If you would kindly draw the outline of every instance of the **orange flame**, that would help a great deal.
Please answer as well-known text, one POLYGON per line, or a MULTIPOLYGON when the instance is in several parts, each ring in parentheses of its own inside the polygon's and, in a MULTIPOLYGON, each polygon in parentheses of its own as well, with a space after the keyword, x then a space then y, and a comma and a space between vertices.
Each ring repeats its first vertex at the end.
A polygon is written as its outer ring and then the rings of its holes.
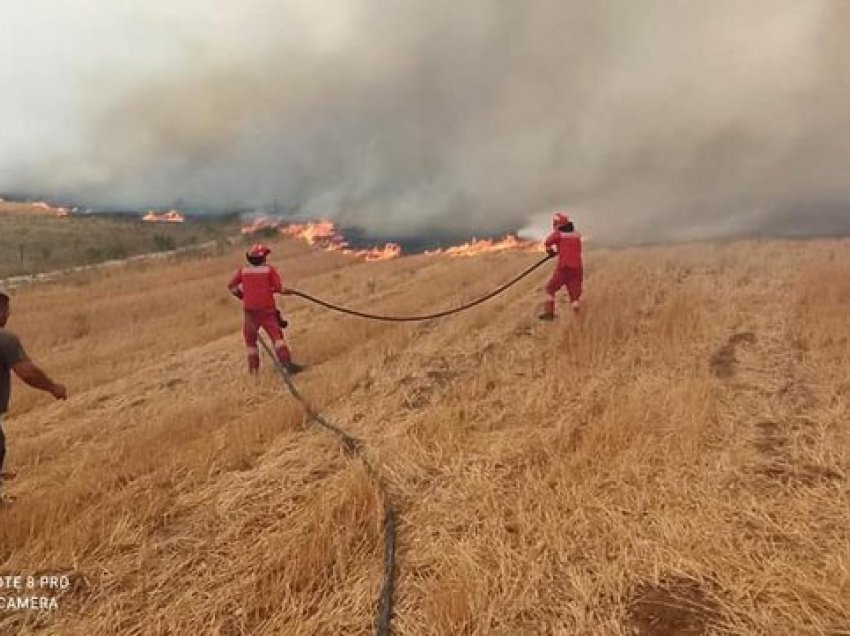
POLYGON ((336 250, 345 248, 348 244, 342 235, 338 234, 335 226, 333 222, 325 220, 320 220, 301 224, 289 224, 280 228, 280 232, 284 235, 302 239, 310 245, 316 245, 327 249, 336 250))
POLYGON ((369 261, 387 260, 398 257, 403 253, 400 246, 394 243, 363 249, 355 249, 350 247, 348 241, 340 234, 332 221, 326 220, 311 221, 304 223, 287 223, 276 219, 258 218, 241 228, 242 234, 251 234, 260 230, 271 229, 277 230, 282 235, 302 240, 311 246, 315 246, 327 251, 332 251, 354 256, 369 261))
MULTIPOLYGON (((62 217, 69 216, 69 211, 67 208, 60 206, 56 206, 44 201, 38 201, 30 204, 21 204, 26 205, 30 206, 26 211, 33 214, 42 215, 46 215, 58 217, 62 217)), ((1 198, 0 202, 4 202, 1 198)))
POLYGON ((376 261, 393 259, 402 255, 402 249, 400 245, 393 243, 388 243, 383 246, 362 250, 344 250, 344 252, 353 254, 356 256, 363 258, 367 261, 376 261))
POLYGON ((152 211, 147 212, 142 218, 143 221, 149 222, 172 223, 181 223, 185 222, 185 217, 179 212, 175 210, 171 210, 162 214, 158 214, 152 211))
MULTIPOLYGON (((334 223, 325 219, 300 223, 287 223, 281 220, 261 217, 254 220, 241 228, 242 234, 251 234, 258 231, 272 229, 283 235, 302 240, 308 244, 326 250, 355 256, 368 261, 388 260, 402 255, 402 249, 400 245, 392 243, 365 249, 354 249, 338 231, 334 223)), ((487 239, 473 239, 463 244, 441 249, 426 251, 426 255, 445 255, 453 257, 473 256, 479 254, 506 251, 540 252, 544 249, 541 242, 523 239, 511 234, 499 240, 487 239)))
POLYGON ((424 252, 429 255, 445 255, 455 257, 466 257, 486 253, 506 251, 541 252, 544 248, 540 242, 522 239, 510 234, 499 240, 485 239, 474 239, 460 245, 424 252))

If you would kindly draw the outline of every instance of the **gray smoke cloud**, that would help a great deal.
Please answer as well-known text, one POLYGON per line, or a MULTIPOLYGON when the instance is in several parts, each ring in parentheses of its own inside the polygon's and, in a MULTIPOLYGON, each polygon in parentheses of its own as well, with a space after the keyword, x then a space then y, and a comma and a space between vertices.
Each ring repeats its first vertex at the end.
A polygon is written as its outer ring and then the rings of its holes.
POLYGON ((843 0, 644 0, 499 2, 495 0, 377 2, 370 0, 206 2, 179 0, 155 10, 152 3, 99 0, 36 0, 4 11, 31 44, 0 58, 0 80, 23 95, 22 104, 48 98, 52 107, 0 109, 0 123, 15 130, 0 136, 0 191, 35 191, 106 206, 146 206, 183 200, 212 208, 269 204, 274 198, 308 216, 324 216, 383 235, 416 236, 431 232, 478 235, 523 227, 530 233, 545 227, 552 208, 572 210, 581 228, 600 241, 682 240, 744 233, 785 234, 850 232, 850 83, 848 79, 850 3, 843 0), (35 30, 47 41, 52 29, 61 40, 44 55, 32 50, 30 22, 38 11, 57 18, 35 30))

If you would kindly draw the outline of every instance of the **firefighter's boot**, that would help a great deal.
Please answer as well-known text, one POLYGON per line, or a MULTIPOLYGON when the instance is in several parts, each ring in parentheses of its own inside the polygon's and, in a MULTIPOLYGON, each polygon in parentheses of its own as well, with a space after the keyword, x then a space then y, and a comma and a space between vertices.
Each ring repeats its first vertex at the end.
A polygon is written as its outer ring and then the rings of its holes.
POLYGON ((259 353, 251 353, 247 355, 248 363, 248 370, 250 374, 255 375, 259 373, 260 359, 259 353))
POLYGON ((541 320, 551 321, 555 319, 554 309, 554 300, 548 300, 543 305, 542 312, 537 316, 541 320))

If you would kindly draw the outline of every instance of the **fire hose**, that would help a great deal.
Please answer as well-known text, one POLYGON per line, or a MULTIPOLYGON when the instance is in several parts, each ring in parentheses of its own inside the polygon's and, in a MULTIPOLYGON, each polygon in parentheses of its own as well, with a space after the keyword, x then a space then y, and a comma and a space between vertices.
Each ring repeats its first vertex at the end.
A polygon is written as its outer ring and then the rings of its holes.
MULTIPOLYGON (((395 571, 396 513, 391 503, 387 488, 376 469, 365 454, 362 442, 338 426, 325 419, 299 392, 291 377, 261 334, 258 334, 258 341, 278 371, 291 395, 301 404, 310 420, 332 432, 339 437, 346 451, 359 458, 374 482, 383 501, 384 525, 384 564, 383 579, 378 604, 378 615, 376 629, 376 636, 389 636, 393 597, 393 587, 395 571)), ((502 293, 536 270, 552 257, 550 253, 545 257, 491 292, 473 301, 455 308, 429 314, 413 316, 390 316, 367 313, 335 305, 294 289, 290 293, 335 311, 359 317, 376 320, 396 322, 421 321, 438 318, 458 313, 476 306, 502 293)))
POLYGON ((384 565, 383 580, 379 598, 378 615, 376 630, 376 636, 388 636, 392 606, 393 587, 395 564, 395 510, 391 504, 387 489, 377 470, 364 454, 364 447, 360 440, 348 433, 340 427, 330 422, 314 409, 312 405, 301 395, 291 378, 263 336, 259 334, 258 341, 277 369, 292 396, 302 405, 310 420, 334 433, 340 438, 345 449, 360 459, 367 472, 376 485, 383 501, 384 513, 384 565))
POLYGON ((289 289, 289 295, 297 296, 331 310, 367 319, 383 321, 398 322, 424 321, 443 317, 461 312, 481 304, 505 291, 533 272, 554 256, 550 254, 543 258, 506 283, 500 286, 489 293, 475 300, 455 308, 429 314, 406 316, 389 316, 369 313, 339 306, 320 299, 296 289, 289 289))

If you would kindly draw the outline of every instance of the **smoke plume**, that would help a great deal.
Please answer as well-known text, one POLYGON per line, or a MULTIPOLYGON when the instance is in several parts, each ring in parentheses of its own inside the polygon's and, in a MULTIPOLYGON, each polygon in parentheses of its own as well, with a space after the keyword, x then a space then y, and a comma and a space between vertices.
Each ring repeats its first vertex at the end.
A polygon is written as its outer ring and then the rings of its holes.
POLYGON ((474 235, 545 226, 547 213, 556 207, 572 210, 579 227, 600 241, 678 240, 742 234, 802 234, 850 232, 850 79, 849 3, 842 0, 642 0, 536 0, 528 4, 495 1, 252 0, 226 4, 179 0, 156 10, 150 2, 111 3, 106 0, 35 0, 5 12, 9 32, 60 38, 48 51, 0 55, 0 78, 18 99, 18 107, 0 106, 0 123, 15 130, 0 135, 0 191, 31 191, 103 206, 167 205, 178 199, 213 210, 237 205, 264 206, 276 200, 307 217, 323 216, 385 236, 409 237, 430 233, 474 235))

